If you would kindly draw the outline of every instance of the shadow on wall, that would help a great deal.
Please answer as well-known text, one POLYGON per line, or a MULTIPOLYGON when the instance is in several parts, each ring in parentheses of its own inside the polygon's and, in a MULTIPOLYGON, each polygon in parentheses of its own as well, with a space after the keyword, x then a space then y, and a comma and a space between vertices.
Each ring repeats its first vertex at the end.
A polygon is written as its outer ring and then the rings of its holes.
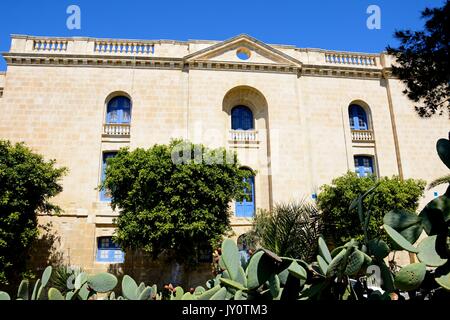
POLYGON ((166 284, 172 283, 175 286, 179 285, 185 289, 198 286, 205 286, 206 282, 213 277, 212 272, 212 267, 210 263, 199 263, 195 268, 191 269, 177 263, 173 260, 162 254, 155 260, 147 253, 137 250, 127 251, 125 257, 125 262, 121 264, 110 264, 107 271, 117 276, 120 284, 122 278, 125 274, 130 276, 138 283, 143 282, 147 285, 151 285, 156 284, 160 289, 166 284))
POLYGON ((45 267, 49 265, 56 266, 62 265, 64 262, 64 256, 63 252, 58 250, 61 246, 61 238, 56 231, 52 230, 53 224, 50 222, 44 225, 39 225, 39 228, 41 236, 37 239, 31 248, 30 253, 30 258, 28 263, 27 268, 37 274, 46 268, 45 267))

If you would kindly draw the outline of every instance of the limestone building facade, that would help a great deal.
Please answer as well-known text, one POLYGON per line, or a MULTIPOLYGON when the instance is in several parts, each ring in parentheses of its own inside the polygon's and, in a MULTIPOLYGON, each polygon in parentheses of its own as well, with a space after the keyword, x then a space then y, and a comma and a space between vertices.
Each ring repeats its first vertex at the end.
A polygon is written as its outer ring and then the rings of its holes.
MULTIPOLYGON (((230 204, 234 214, 232 222, 237 237, 249 228, 253 212, 258 208, 268 209, 276 203, 306 197, 312 199, 322 185, 350 170, 362 175, 373 173, 379 176, 399 175, 405 178, 421 178, 429 181, 446 173, 446 169, 435 153, 435 143, 439 137, 447 137, 450 127, 449 117, 419 118, 413 110, 413 105, 402 92, 404 86, 390 74, 392 58, 384 53, 372 54, 301 48, 288 45, 269 45, 247 35, 239 35, 225 41, 126 40, 83 38, 57 38, 13 35, 10 50, 2 54, 8 65, 7 72, 0 74, 0 138, 23 142, 49 159, 56 159, 59 166, 69 167, 69 173, 63 180, 64 191, 54 200, 65 210, 60 217, 40 216, 40 223, 51 223, 58 240, 55 249, 62 260, 73 265, 79 265, 88 271, 98 271, 120 265, 124 258, 108 239, 114 232, 113 220, 118 214, 110 208, 107 196, 95 189, 101 181, 105 160, 121 147, 149 147, 157 143, 167 143, 173 138, 181 138, 215 147, 225 147, 236 151, 242 165, 257 172, 253 180, 252 201, 230 204)), ((422 205, 445 190, 438 188, 427 192, 422 205)))

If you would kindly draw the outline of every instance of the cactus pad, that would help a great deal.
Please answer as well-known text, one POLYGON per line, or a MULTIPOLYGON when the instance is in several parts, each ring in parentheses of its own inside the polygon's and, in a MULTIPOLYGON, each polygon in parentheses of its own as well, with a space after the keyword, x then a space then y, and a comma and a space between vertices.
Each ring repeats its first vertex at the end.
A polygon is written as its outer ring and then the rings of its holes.
POLYGON ((234 241, 230 239, 225 239, 222 244, 222 261, 226 268, 231 279, 237 281, 239 274, 239 267, 241 266, 239 253, 238 248, 234 241))
POLYGON ((437 152, 440 158, 445 165, 450 169, 450 141, 446 139, 439 139, 437 142, 436 146, 437 152))
POLYGON ((345 274, 348 275, 353 275, 357 273, 361 268, 364 263, 365 259, 364 255, 360 250, 356 249, 355 249, 351 255, 349 256, 345 270, 345 274))
POLYGON ((418 246, 419 252, 417 255, 419 261, 424 263, 429 266, 438 267, 444 265, 449 259, 442 259, 439 255, 436 250, 436 245, 437 235, 433 236, 430 236, 422 240, 418 246))
POLYGON ((125 275, 122 280, 122 293, 125 298, 129 300, 137 300, 138 298, 137 294, 138 286, 134 280, 130 276, 126 275, 125 275))
POLYGON ((369 253, 379 260, 383 259, 389 255, 390 249, 389 247, 383 240, 379 239, 373 239, 368 242, 369 253))
POLYGON ((48 292, 48 296, 49 300, 65 300, 64 296, 61 293, 58 289, 54 288, 50 288, 48 292))
POLYGON ((324 259, 327 264, 331 263, 332 258, 328 248, 323 238, 321 237, 320 236, 318 242, 319 252, 320 256, 324 259))
POLYGON ((44 288, 48 283, 48 282, 52 273, 52 267, 50 266, 48 266, 44 271, 41 278, 41 284, 44 288))
POLYGON ((401 248, 405 250, 411 252, 416 253, 419 251, 413 245, 398 232, 394 229, 388 225, 384 224, 383 227, 394 243, 401 248))
POLYGON ((90 288, 91 288, 97 292, 103 293, 111 291, 116 287, 117 283, 117 278, 113 275, 109 273, 103 272, 105 273, 100 273, 89 277, 87 282, 90 288))
POLYGON ((425 277, 426 271, 426 265, 423 263, 414 263, 404 267, 395 275, 395 279, 394 283, 397 288, 404 291, 411 291, 419 288, 425 277))

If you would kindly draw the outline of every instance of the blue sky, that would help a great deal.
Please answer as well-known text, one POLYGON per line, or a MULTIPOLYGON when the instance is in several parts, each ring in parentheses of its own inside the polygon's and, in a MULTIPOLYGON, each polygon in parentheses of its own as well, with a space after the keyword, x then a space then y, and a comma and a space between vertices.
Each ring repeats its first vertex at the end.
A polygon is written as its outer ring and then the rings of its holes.
MULTIPOLYGON (((423 8, 441 6, 444 0, 321 0, 295 1, 233 0, 211 1, 129 0, 125 1, 113 0, 46 0, 34 1, 14 0, 1 2, 0 8, 0 52, 9 51, 11 34, 24 34, 46 36, 83 36, 113 38, 186 40, 193 39, 224 40, 241 33, 246 33, 266 43, 295 45, 301 47, 368 52, 378 52, 384 50, 387 44, 396 45, 392 35, 395 30, 404 28, 421 29, 424 21, 420 19, 420 13, 423 8), (73 3, 81 8, 81 30, 69 30, 66 26, 67 17, 66 8, 73 3), (366 21, 369 16, 366 12, 367 7, 372 4, 381 7, 381 30, 371 30, 366 27, 366 21)), ((0 70, 6 70, 4 59, 0 58, 0 70)))

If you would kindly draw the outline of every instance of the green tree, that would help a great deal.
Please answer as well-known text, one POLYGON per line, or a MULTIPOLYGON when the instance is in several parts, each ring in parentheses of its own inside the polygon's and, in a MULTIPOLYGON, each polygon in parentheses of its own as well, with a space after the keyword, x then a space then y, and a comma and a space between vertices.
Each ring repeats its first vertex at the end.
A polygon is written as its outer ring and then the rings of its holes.
MULTIPOLYGON (((412 179, 402 180, 395 176, 391 178, 385 177, 377 179, 373 176, 365 177, 358 177, 353 171, 346 174, 333 180, 331 185, 325 185, 321 187, 321 191, 318 196, 317 204, 323 215, 324 230, 324 234, 326 238, 337 246, 341 245, 353 238, 360 240, 363 238, 363 233, 358 216, 357 210, 353 210, 349 211, 350 204, 360 195, 364 193, 379 182, 378 186, 373 192, 373 202, 371 208, 371 216, 368 230, 371 237, 387 239, 384 233, 380 228, 383 224, 383 218, 386 213, 392 210, 406 209, 414 212, 418 206, 418 201, 423 195, 426 182, 422 180, 416 180, 412 179)), ((371 197, 368 197, 363 201, 366 208, 371 197)))
POLYGON ((229 205, 232 199, 241 199, 245 196, 243 190, 250 186, 243 180, 250 175, 250 171, 240 169, 236 154, 227 152, 223 149, 208 149, 202 145, 195 145, 175 139, 168 145, 156 145, 147 150, 139 148, 134 150, 121 149, 115 157, 108 160, 105 179, 100 188, 108 190, 112 197, 111 206, 120 210, 114 240, 125 249, 143 249, 155 258, 162 252, 173 255, 177 262, 194 262, 196 254, 196 248, 208 244, 215 245, 220 242, 223 235, 230 230, 229 205))
POLYGON ((25 269, 30 247, 38 235, 37 213, 56 213, 60 211, 59 207, 50 203, 49 199, 62 191, 62 187, 59 183, 60 178, 66 173, 66 168, 55 168, 55 160, 45 161, 42 156, 34 153, 23 144, 12 144, 8 141, 0 141, 0 284, 5 285, 16 280, 25 269))
POLYGON ((400 42, 400 46, 397 48, 387 47, 388 54, 395 56, 399 65, 392 67, 393 74, 397 76, 405 83, 407 88, 404 92, 414 102, 420 102, 415 108, 419 115, 425 117, 430 117, 438 112, 441 116, 446 107, 450 119, 449 89, 450 91, 450 59, 449 52, 450 30, 450 1, 446 0, 444 7, 431 9, 427 8, 422 12, 422 18, 426 19, 425 26, 425 30, 415 32, 408 30, 396 31, 395 36, 400 42))

